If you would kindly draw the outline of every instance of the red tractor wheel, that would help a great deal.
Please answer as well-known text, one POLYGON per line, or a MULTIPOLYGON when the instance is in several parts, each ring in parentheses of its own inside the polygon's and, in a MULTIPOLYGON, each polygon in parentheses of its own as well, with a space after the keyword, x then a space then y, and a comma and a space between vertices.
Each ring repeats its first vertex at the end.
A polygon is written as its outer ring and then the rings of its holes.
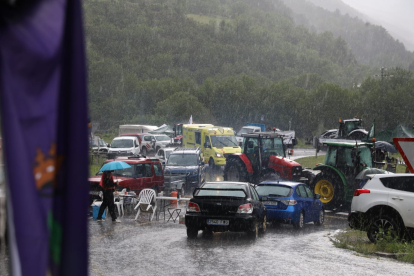
POLYGON ((232 158, 227 160, 226 165, 224 169, 224 175, 223 177, 225 181, 227 181, 248 182, 249 180, 248 173, 245 165, 240 159, 236 158, 232 158))

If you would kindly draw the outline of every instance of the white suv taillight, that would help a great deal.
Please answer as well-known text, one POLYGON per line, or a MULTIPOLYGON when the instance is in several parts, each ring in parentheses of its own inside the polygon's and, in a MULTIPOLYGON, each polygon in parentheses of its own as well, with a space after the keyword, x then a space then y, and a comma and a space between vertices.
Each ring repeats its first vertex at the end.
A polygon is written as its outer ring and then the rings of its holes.
POLYGON ((188 206, 187 207, 187 212, 200 212, 200 208, 199 205, 193 202, 189 202, 188 206))
POLYGON ((354 192, 354 196, 358 196, 364 193, 370 193, 370 190, 364 189, 356 189, 354 192))
POLYGON ((249 214, 253 212, 253 208, 252 204, 249 203, 247 204, 240 205, 237 211, 237 213, 249 214))

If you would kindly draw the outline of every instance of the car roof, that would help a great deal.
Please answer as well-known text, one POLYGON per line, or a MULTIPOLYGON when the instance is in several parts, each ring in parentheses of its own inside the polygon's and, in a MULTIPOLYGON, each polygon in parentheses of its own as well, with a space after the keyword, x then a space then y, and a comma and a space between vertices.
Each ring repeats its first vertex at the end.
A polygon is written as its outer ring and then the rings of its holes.
POLYGON ((200 148, 181 148, 177 147, 179 148, 175 148, 173 152, 170 154, 196 154, 201 152, 200 148))
POLYGON ((121 136, 123 137, 119 136, 121 137, 116 137, 112 140, 119 140, 127 138, 128 139, 135 139, 138 137, 132 136, 121 136))
POLYGON ((126 134, 121 134, 120 136, 124 137, 127 136, 134 136, 140 138, 138 139, 142 139, 142 136, 150 134, 148 133, 128 133, 126 134))
POLYGON ((269 180, 270 181, 265 181, 258 184, 258 186, 269 185, 281 185, 293 187, 296 187, 298 185, 303 184, 305 183, 289 181, 285 181, 269 180))
POLYGON ((159 159, 155 158, 149 158, 141 156, 135 156, 137 157, 131 156, 121 156, 114 159, 109 159, 104 162, 107 163, 108 163, 115 160, 118 161, 122 161, 129 164, 148 163, 159 163, 159 159))
POLYGON ((255 133, 242 134, 242 137, 250 137, 255 138, 260 136, 262 138, 276 138, 285 136, 279 133, 271 132, 257 132, 255 133))
POLYGON ((215 181, 213 182, 205 182, 203 185, 203 186, 207 184, 213 184, 218 185, 216 184, 225 185, 236 185, 234 184, 247 186, 251 185, 250 183, 246 182, 241 182, 225 181, 215 181))

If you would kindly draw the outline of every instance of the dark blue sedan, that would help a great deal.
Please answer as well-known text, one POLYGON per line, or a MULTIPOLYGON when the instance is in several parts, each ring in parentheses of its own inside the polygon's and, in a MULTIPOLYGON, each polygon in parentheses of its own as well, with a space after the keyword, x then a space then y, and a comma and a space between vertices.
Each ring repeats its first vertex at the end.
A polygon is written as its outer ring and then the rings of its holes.
POLYGON ((312 222, 319 226, 323 224, 324 220, 324 208, 322 202, 319 200, 320 196, 319 194, 313 194, 312 190, 307 185, 303 183, 284 181, 265 181, 256 186, 256 189, 267 211, 267 222, 279 222, 292 224, 295 228, 299 229, 303 228, 305 223, 312 222))

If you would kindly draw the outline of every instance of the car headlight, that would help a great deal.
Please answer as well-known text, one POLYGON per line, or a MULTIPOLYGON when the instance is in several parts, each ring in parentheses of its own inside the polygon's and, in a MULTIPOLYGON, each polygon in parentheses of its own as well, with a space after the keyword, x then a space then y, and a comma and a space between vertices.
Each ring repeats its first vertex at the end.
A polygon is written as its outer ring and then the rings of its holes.
POLYGON ((220 158, 223 157, 222 154, 216 152, 216 154, 215 152, 216 157, 220 158))

